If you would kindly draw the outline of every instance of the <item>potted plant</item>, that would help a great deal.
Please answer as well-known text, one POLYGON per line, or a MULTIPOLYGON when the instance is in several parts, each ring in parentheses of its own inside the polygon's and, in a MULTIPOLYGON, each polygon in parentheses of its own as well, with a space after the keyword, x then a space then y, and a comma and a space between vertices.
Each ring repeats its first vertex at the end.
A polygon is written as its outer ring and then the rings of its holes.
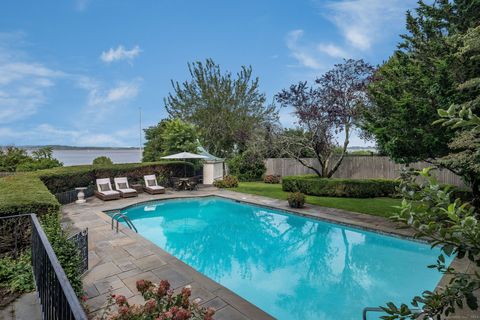
POLYGON ((305 201, 305 196, 303 193, 299 192, 293 192, 295 193, 290 193, 287 199, 288 201, 289 206, 293 208, 300 208, 304 207, 305 201))

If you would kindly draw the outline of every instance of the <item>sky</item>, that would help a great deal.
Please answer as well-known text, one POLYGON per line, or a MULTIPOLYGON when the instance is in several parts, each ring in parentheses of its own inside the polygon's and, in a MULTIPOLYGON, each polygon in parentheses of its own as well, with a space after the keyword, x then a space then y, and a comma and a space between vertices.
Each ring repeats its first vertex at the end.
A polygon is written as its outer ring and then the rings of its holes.
MULTIPOLYGON (((363 59, 375 65, 382 63, 391 55, 405 29, 405 11, 415 7, 417 0, 244 0, 240 1, 210 0, 135 0, 84 0, 32 1, 16 0, 0 2, 0 145, 38 145, 53 144, 83 146, 138 146, 140 142, 140 109, 143 128, 154 125, 167 116, 163 100, 171 90, 171 80, 182 82, 189 79, 187 63, 212 58, 223 70, 237 73, 242 65, 250 65, 260 80, 260 88, 270 103, 280 90, 300 81, 312 81, 346 58, 363 59)), ((295 119, 288 108, 280 111, 280 123, 286 127, 295 126, 295 119)), ((350 146, 374 145, 353 135, 350 146)))

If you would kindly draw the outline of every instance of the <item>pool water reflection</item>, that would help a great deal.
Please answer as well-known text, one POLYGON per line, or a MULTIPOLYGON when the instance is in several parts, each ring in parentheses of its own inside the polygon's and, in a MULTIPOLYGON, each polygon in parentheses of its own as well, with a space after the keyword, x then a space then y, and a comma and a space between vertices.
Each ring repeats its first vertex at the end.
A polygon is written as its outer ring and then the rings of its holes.
POLYGON ((223 285, 262 309, 279 319, 360 319, 363 307, 384 305, 388 301, 407 302, 425 289, 433 290, 441 277, 439 273, 425 267, 435 262, 440 250, 431 250, 428 245, 307 218, 263 207, 250 205, 216 197, 168 200, 131 207, 123 210, 134 223, 140 234, 203 274, 223 285))

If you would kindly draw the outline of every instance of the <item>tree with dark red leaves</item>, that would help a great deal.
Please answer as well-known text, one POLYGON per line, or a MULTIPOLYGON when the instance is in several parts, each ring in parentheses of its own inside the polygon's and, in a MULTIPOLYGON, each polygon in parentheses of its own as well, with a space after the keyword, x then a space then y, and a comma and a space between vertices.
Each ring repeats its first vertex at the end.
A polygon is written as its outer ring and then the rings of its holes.
POLYGON ((367 88, 374 71, 372 66, 362 60, 354 60, 350 59, 336 65, 332 69, 316 80, 314 86, 310 86, 304 81, 285 89, 276 95, 276 100, 284 107, 292 107, 298 120, 297 124, 304 133, 303 135, 284 135, 281 140, 286 153, 297 160, 303 165, 313 170, 320 177, 330 178, 339 167, 347 151, 350 135, 358 120, 362 110, 369 102, 367 94, 367 88), (308 151, 314 154, 320 165, 320 170, 300 157, 299 150, 308 151), (337 136, 344 134, 343 144, 338 143, 337 136))

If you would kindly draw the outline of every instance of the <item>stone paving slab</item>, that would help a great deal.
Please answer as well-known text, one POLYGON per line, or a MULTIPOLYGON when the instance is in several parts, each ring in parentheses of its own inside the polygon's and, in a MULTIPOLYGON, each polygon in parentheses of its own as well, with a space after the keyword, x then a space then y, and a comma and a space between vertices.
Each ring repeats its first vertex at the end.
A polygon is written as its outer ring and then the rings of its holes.
POLYGON ((385 218, 350 212, 342 210, 309 205, 302 209, 290 209, 285 201, 213 188, 202 189, 198 191, 186 192, 173 192, 169 190, 164 194, 158 195, 139 194, 138 197, 105 202, 91 197, 84 205, 72 204, 63 206, 64 221, 72 224, 75 229, 89 228, 89 270, 83 278, 84 287, 87 294, 90 316, 101 314, 109 294, 125 294, 131 303, 144 303, 135 286, 137 280, 143 279, 158 283, 162 279, 168 280, 177 291, 187 284, 192 285, 192 298, 200 298, 203 305, 215 307, 217 312, 214 318, 218 320, 229 319, 237 320, 274 319, 270 315, 223 286, 208 278, 125 226, 119 225, 119 233, 111 229, 111 218, 101 211, 120 209, 141 202, 163 199, 206 196, 221 196, 227 198, 289 211, 300 215, 403 237, 411 237, 414 231, 407 229, 398 229, 398 225, 385 218))

